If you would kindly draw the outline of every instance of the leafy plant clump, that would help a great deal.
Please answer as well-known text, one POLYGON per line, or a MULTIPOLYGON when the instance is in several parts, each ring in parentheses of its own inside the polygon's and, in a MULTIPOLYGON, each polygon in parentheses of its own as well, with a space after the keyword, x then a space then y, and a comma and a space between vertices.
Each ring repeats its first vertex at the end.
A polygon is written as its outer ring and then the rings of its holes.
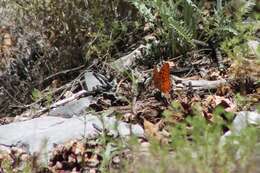
MULTIPOLYGON (((137 155, 135 162, 130 163, 127 167, 128 170, 132 170, 135 172, 165 172, 188 173, 197 173, 236 172, 255 172, 257 166, 256 164, 257 160, 256 153, 259 152, 257 148, 259 137, 259 129, 253 127, 249 127, 241 131, 239 135, 235 134, 224 137, 223 134, 223 125, 227 125, 221 118, 211 123, 207 122, 202 116, 187 117, 182 123, 178 123, 175 127, 170 127, 171 135, 170 133, 171 139, 168 145, 163 145, 156 140, 153 140, 149 146, 149 155, 142 155, 142 147, 136 147, 137 155)), ((216 111, 215 117, 219 116, 216 111)))
POLYGON ((152 23, 156 29, 160 30, 159 35, 163 37, 163 42, 165 42, 171 47, 172 55, 175 56, 192 48, 200 41, 207 43, 215 48, 221 45, 224 52, 229 54, 234 51, 238 53, 238 50, 245 46, 244 42, 250 38, 255 38, 254 34, 257 29, 259 29, 259 24, 247 22, 251 20, 249 15, 253 10, 256 3, 255 0, 246 1, 244 0, 235 1, 237 0, 225 1, 217 0, 216 2, 202 1, 190 1, 186 0, 180 1, 176 1, 150 0, 152 1, 130 0, 144 17, 148 23, 152 23), (237 46, 237 49, 232 49, 237 46))

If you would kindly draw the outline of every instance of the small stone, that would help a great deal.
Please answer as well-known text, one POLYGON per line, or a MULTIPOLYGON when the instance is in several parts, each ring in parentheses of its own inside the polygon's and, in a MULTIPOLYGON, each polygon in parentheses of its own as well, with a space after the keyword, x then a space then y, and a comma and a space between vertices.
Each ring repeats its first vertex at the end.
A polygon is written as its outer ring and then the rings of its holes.
POLYGON ((73 168, 71 172, 72 173, 79 173, 79 171, 77 171, 77 168, 73 168))
POLYGON ((91 169, 90 168, 89 173, 97 173, 96 169, 91 169))
POLYGON ((75 148, 74 152, 76 155, 83 154, 85 149, 84 144, 82 142, 78 142, 76 147, 75 148))
POLYGON ((55 166, 56 169, 62 169, 63 167, 62 163, 58 161, 55 166))
POLYGON ((29 159, 29 155, 24 153, 24 154, 21 155, 21 160, 24 161, 28 161, 29 159))
POLYGON ((120 157, 119 156, 115 156, 112 160, 113 163, 115 164, 119 164, 120 162, 120 157))
POLYGON ((65 98, 68 98, 73 96, 73 93, 70 91, 66 91, 64 95, 65 98))
POLYGON ((133 119, 134 115, 133 113, 125 113, 123 116, 125 121, 128 122, 133 119))
POLYGON ((140 148, 141 152, 148 152, 149 151, 150 143, 148 142, 143 142, 142 144, 141 142, 141 147, 140 148))
POLYGON ((75 157, 71 155, 68 157, 68 162, 71 163, 75 163, 76 161, 75 157))
POLYGON ((145 23, 143 31, 144 30, 146 32, 151 31, 153 27, 153 24, 149 23, 145 23))

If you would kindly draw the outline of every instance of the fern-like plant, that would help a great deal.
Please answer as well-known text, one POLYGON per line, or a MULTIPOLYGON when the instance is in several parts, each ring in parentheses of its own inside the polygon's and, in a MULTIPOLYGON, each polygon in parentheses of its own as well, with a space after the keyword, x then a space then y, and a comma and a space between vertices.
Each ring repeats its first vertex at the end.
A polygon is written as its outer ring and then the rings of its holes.
POLYGON ((197 8, 195 4, 191 1, 185 1, 181 2, 179 1, 165 0, 167 1, 161 0, 128 0, 132 2, 139 11, 142 14, 146 21, 151 23, 162 28, 162 35, 172 47, 172 53, 174 54, 177 46, 193 45, 193 40, 196 29, 195 24, 193 19, 193 15, 197 8))
POLYGON ((213 39, 216 46, 226 40, 237 36, 243 34, 240 27, 245 19, 244 16, 248 14, 252 10, 255 5, 255 0, 232 0, 228 1, 218 0, 215 2, 210 2, 194 0, 128 0, 132 2, 139 11, 145 18, 146 22, 150 22, 161 29, 165 40, 171 45, 172 52, 176 51, 177 46, 181 46, 184 52, 187 45, 193 45, 193 39, 197 39, 206 42, 212 42, 213 39), (205 3, 209 3, 213 6, 205 10, 205 3), (197 27, 200 26, 200 29, 197 27))

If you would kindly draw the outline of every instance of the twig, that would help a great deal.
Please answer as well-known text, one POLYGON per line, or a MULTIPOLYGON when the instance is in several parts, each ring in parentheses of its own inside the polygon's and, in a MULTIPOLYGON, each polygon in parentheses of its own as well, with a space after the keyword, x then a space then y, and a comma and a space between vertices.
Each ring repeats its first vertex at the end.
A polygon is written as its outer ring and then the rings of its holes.
POLYGON ((51 105, 50 108, 55 108, 55 107, 63 105, 78 98, 87 93, 87 91, 85 90, 81 90, 83 91, 79 91, 79 92, 74 94, 70 97, 59 101, 51 105))
POLYGON ((81 83, 80 78, 84 75, 85 71, 81 72, 78 76, 79 77, 77 77, 72 81, 70 83, 71 86, 66 88, 67 89, 64 89, 62 93, 61 92, 60 96, 58 96, 56 100, 60 100, 63 95, 64 95, 67 90, 68 92, 69 87, 70 89, 70 91, 73 92, 74 88, 73 88, 78 82, 81 86, 83 90, 84 88, 81 83))
MULTIPOLYGON (((59 99, 61 98, 68 89, 73 87, 75 85, 75 81, 76 81, 81 78, 84 73, 83 71, 77 78, 72 81, 71 81, 68 83, 52 91, 49 91, 48 94, 53 95, 62 91, 63 91, 61 95, 60 94, 59 99)), ((44 96, 40 98, 34 102, 28 105, 24 105, 23 108, 28 108, 33 106, 43 101, 46 97, 46 95, 44 95, 44 96)), ((50 108, 45 108, 47 109, 44 109, 37 113, 38 115, 40 112, 44 113, 50 108)), ((87 93, 90 94, 92 93, 87 93)))
POLYGON ((9 90, 7 90, 3 87, 1 87, 8 95, 11 99, 14 99, 12 100, 21 105, 23 104, 20 102, 7 91, 9 90))
POLYGON ((59 101, 53 104, 48 107, 46 107, 38 111, 37 111, 35 115, 33 115, 33 119, 34 118, 38 117, 44 113, 48 112, 49 110, 65 104, 72 101, 77 99, 83 96, 84 95, 88 94, 88 92, 84 90, 80 91, 79 92, 74 94, 70 97, 59 101))
MULTIPOLYGON (((70 87, 71 84, 69 83, 67 84, 62 86, 54 90, 49 92, 48 94, 53 95, 56 93, 57 93, 68 87, 70 87)), ((44 96, 40 98, 34 102, 28 105, 24 105, 24 108, 28 108, 33 106, 34 105, 39 103, 45 99, 46 98, 45 94, 44 96)))
POLYGON ((51 75, 43 80, 40 84, 47 82, 57 77, 58 76, 63 75, 68 73, 73 72, 80 70, 86 66, 84 65, 70 69, 62 71, 59 72, 52 75, 51 75))
POLYGON ((190 70, 184 77, 185 77, 189 76, 194 69, 193 65, 190 70))

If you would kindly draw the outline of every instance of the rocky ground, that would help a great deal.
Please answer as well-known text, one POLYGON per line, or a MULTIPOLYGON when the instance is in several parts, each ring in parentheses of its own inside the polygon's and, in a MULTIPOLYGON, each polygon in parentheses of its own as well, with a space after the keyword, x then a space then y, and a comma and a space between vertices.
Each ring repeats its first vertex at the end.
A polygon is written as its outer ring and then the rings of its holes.
MULTIPOLYGON (((218 124, 221 118, 221 135, 218 146, 223 147, 229 140, 229 135, 242 136, 244 129, 252 126, 259 130, 260 120, 259 108, 260 94, 260 67, 258 54, 259 40, 246 40, 250 51, 250 57, 239 61, 232 60, 225 54, 220 52, 219 48, 197 40, 193 40, 197 48, 176 57, 168 57, 166 48, 161 46, 156 31, 152 32, 149 26, 144 26, 138 35, 131 31, 128 41, 129 45, 123 45, 127 51, 121 52, 116 59, 103 60, 97 58, 87 62, 82 59, 83 53, 77 53, 81 47, 60 47, 61 53, 58 59, 55 46, 38 36, 39 33, 20 34, 14 24, 7 27, 1 27, 0 32, 2 38, 0 50, 0 172, 55 172, 59 173, 68 172, 123 172, 127 167, 129 172, 137 172, 146 165, 156 165, 161 163, 162 157, 161 153, 152 151, 154 142, 161 152, 166 148, 166 166, 163 171, 156 166, 149 166, 156 172, 172 172, 178 170, 178 166, 170 168, 172 159, 178 156, 174 147, 169 147, 177 141, 173 136, 172 128, 184 123, 188 132, 184 135, 189 143, 197 143, 192 134, 197 125, 191 123, 190 118, 201 117, 207 125, 218 124), (156 53, 152 50, 154 45, 159 46, 156 53), (44 51, 46 47, 49 51, 47 57, 44 51), (138 38, 140 41, 132 41, 138 38)), ((258 172, 259 168, 260 156, 259 150, 253 145, 249 162, 255 167, 240 165, 239 160, 242 151, 236 149, 237 145, 231 144, 236 160, 231 170, 235 172, 246 172, 246 168, 258 172)), ((217 169, 222 165, 217 165, 214 172, 222 172, 217 169)), ((260 141, 252 137, 258 145, 260 141)), ((195 160, 196 156, 188 160, 195 160)))

